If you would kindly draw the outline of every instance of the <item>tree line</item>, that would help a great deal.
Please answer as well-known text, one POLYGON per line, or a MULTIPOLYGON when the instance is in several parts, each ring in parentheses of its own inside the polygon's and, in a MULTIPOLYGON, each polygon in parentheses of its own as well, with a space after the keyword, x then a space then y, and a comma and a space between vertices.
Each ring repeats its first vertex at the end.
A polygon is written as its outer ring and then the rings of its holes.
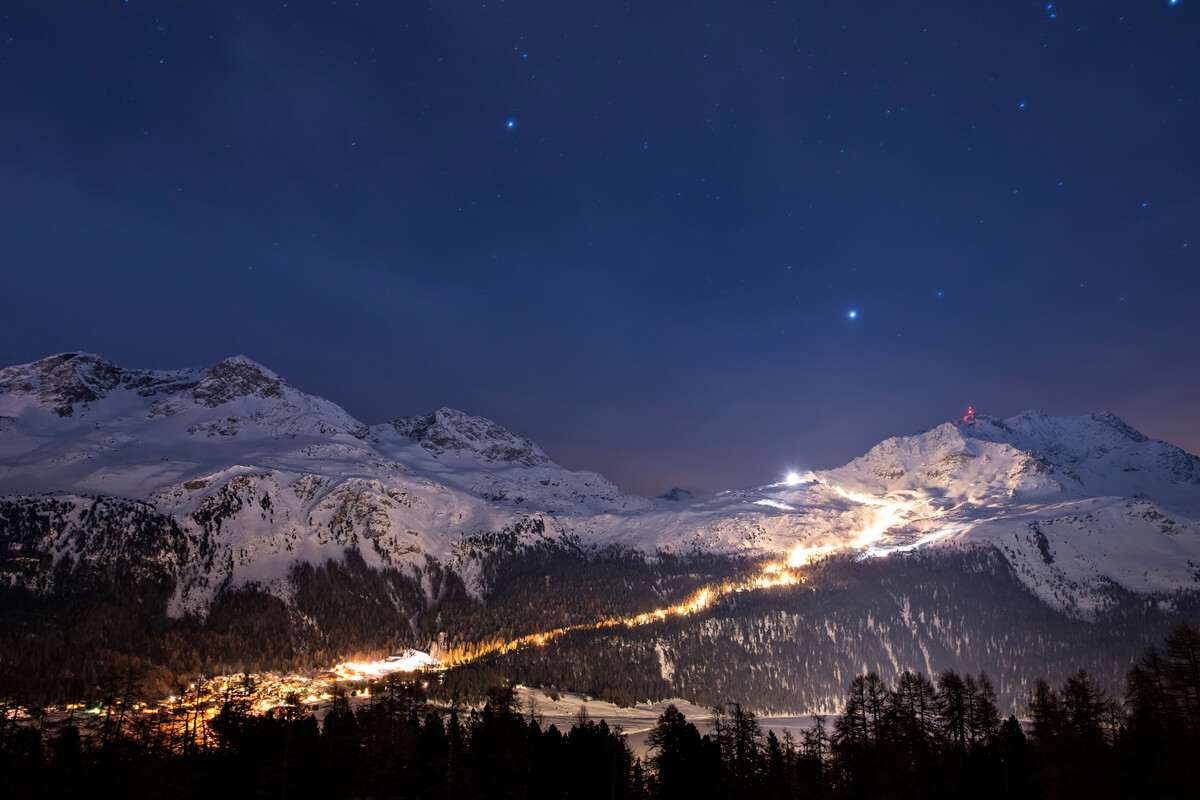
POLYGON ((632 753, 622 732, 581 712, 567 730, 545 724, 534 707, 522 707, 511 687, 492 687, 481 707, 430 705, 418 683, 390 677, 375 686, 370 701, 354 707, 345 692, 339 692, 320 724, 297 700, 269 715, 250 713, 250 685, 230 689, 215 717, 202 727, 188 709, 133 715, 126 701, 137 691, 131 676, 113 682, 97 723, 85 729, 71 719, 59 724, 15 719, 0 697, 0 791, 8 798, 108 794, 125 797, 264 797, 553 798, 659 800, 720 796, 761 800, 798 797, 855 800, 859 798, 1009 797, 1044 798, 1195 797, 1200 767, 1200 632, 1184 623, 1146 653, 1127 675, 1122 698, 1109 695, 1082 669, 1056 687, 1039 680, 1028 701, 1026 722, 1000 716, 988 675, 902 673, 891 685, 872 672, 852 678, 835 719, 817 716, 799 737, 764 730, 753 711, 737 702, 715 706, 703 733, 674 706, 668 706, 649 733, 645 760, 632 753))

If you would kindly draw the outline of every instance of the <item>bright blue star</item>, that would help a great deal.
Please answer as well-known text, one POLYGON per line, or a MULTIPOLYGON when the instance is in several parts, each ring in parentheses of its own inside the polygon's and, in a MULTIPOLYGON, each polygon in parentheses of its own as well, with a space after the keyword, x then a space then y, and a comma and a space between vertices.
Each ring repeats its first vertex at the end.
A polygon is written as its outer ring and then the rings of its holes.
POLYGON ((1026 108, 1026 102, 1021 100, 1018 104, 1018 109, 1022 109, 1026 108))
POLYGON ((1169 0, 1169 5, 1176 5, 1178 4, 1178 0, 1169 0))
POLYGON ((857 310, 851 309, 847 315, 850 320, 853 320, 857 318, 858 314, 857 310))
POLYGON ((515 120, 506 120, 506 128, 511 129, 515 128, 515 120))

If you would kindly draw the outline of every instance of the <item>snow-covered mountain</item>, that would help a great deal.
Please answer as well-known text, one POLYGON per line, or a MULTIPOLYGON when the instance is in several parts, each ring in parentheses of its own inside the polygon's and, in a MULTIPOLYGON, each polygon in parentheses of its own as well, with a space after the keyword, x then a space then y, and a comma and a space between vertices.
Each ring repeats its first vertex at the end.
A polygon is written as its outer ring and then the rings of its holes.
POLYGON ((1054 418, 1033 410, 1005 420, 976 415, 939 426, 919 435, 886 440, 841 469, 831 471, 828 475, 860 491, 883 493, 902 491, 940 492, 960 502, 1000 502, 1073 499, 1109 496, 1139 496, 1191 517, 1200 514, 1200 460, 1165 442, 1149 439, 1110 413, 1074 418, 1054 418))
MULTIPOLYGON (((185 532, 210 539, 218 556, 183 564, 176 608, 203 608, 218 587, 254 580, 271 585, 282 597, 288 594, 282 582, 293 560, 339 559, 345 547, 357 547, 372 566, 424 563, 426 555, 446 562, 463 536, 510 527, 530 514, 619 512, 647 506, 651 501, 628 497, 599 475, 562 469, 532 443, 484 419, 447 409, 368 428, 332 402, 300 392, 273 372, 241 355, 206 370, 126 370, 91 354, 60 355, 0 371, 0 496, 119 497, 141 501, 177 520, 185 532)), ((63 530, 60 541, 44 543, 56 562, 72 549, 63 530)))
POLYGON ((841 468, 808 474, 791 482, 694 498, 681 490, 656 499, 626 495, 599 474, 565 470, 531 441, 487 420, 447 408, 368 427, 328 400, 305 394, 268 369, 240 355, 208 369, 128 370, 93 355, 75 352, 0 371, 0 497, 13 504, 51 495, 60 504, 57 521, 1 564, 8 581, 49 590, 58 562, 109 552, 122 525, 100 532, 87 516, 97 497, 130 499, 173 521, 179 530, 158 563, 178 578, 172 608, 203 610, 220 588, 256 581, 287 600, 289 569, 298 561, 320 564, 355 548, 369 567, 421 567, 429 560, 469 573, 463 552, 484 534, 513 530, 528 539, 568 536, 587 545, 674 552, 700 551, 774 559, 798 565, 840 550, 871 557, 920 548, 990 546, 999 548, 1024 583, 1053 607, 1084 616, 1102 607, 1114 589, 1160 593, 1200 587, 1200 459, 1137 432, 1111 414, 1058 419, 1030 411, 1004 421, 975 415, 912 436, 890 439, 841 468))
POLYGON ((1060 419, 1029 410, 1007 420, 972 415, 918 435, 887 440, 844 467, 821 474, 819 481, 870 502, 881 502, 896 522, 866 552, 881 552, 937 544, 987 543, 1000 549, 1029 587, 1054 607, 1085 615, 1105 602, 1105 587, 1116 586, 1136 592, 1167 592, 1200 587, 1200 524, 1200 460, 1165 442, 1149 439, 1110 413, 1060 419))

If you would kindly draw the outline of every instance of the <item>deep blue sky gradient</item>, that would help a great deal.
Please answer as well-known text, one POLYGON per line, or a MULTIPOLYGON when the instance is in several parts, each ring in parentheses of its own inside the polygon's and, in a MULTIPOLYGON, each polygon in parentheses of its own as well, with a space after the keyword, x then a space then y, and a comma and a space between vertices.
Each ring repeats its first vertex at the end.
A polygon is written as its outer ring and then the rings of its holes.
POLYGON ((961 3, 811 2, 193 2, 17 0, 0 10, 0 227, 7 301, 0 322, 0 364, 83 348, 131 367, 201 366, 243 352, 370 423, 447 405, 485 416, 531 437, 567 467, 598 469, 628 490, 654 494, 676 485, 703 492, 775 480, 785 469, 837 466, 887 436, 918 431, 974 408, 1001 417, 1032 407, 1066 415, 1112 410, 1146 433, 1200 452, 1200 2, 961 3))

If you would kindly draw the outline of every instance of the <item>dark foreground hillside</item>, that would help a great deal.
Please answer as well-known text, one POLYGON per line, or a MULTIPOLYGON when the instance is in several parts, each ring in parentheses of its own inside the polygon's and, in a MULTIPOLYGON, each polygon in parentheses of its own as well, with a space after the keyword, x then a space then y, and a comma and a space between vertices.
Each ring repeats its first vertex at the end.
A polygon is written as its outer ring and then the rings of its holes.
POLYGON ((1200 772, 1200 631, 1180 625, 1159 648, 1150 648, 1127 676, 1122 697, 1109 696, 1081 669, 1057 688, 1039 680, 1027 702, 1029 724, 999 715, 990 678, 945 670, 933 677, 906 671, 892 684, 872 672, 852 678, 836 718, 820 718, 798 740, 763 730, 752 712, 736 702, 714 708, 712 733, 704 735, 672 705, 663 713, 649 736, 650 754, 645 762, 633 757, 620 731, 584 716, 564 732, 515 707, 512 689, 493 688, 479 709, 429 705, 417 684, 393 680, 376 688, 373 702, 353 713, 343 693, 320 725, 296 707, 276 716, 253 716, 233 691, 206 730, 165 712, 134 718, 111 712, 82 733, 75 721, 17 721, 0 714, 0 790, 6 798, 42 798, 49 796, 323 798, 362 797, 447 798, 794 798, 1062 798, 1195 798, 1200 772))

